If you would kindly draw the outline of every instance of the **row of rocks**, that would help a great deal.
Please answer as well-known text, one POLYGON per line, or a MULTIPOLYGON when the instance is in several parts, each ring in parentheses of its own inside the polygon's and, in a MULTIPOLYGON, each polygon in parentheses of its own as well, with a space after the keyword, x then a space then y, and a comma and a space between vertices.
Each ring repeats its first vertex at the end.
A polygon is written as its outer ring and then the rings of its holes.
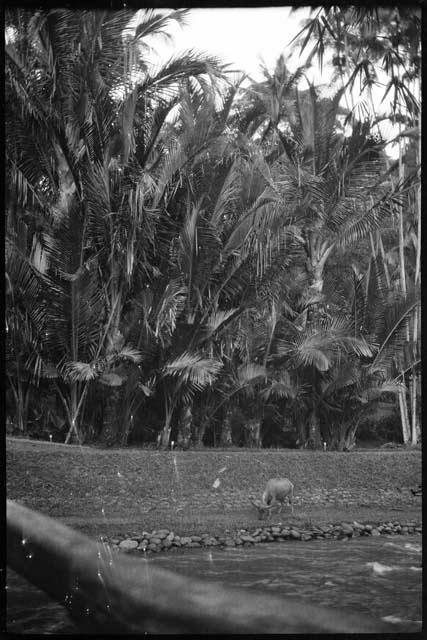
POLYGON ((114 550, 130 552, 154 553, 179 548, 192 548, 217 546, 221 547, 250 546, 258 543, 267 542, 293 540, 330 539, 347 540, 352 537, 363 536, 398 535, 422 534, 422 526, 414 522, 389 522, 381 524, 361 524, 355 521, 351 523, 339 523, 302 528, 293 526, 274 525, 260 527, 251 532, 245 529, 241 529, 235 533, 226 532, 224 536, 213 536, 207 533, 199 535, 181 536, 167 529, 155 530, 151 532, 131 533, 116 536, 106 540, 114 550))

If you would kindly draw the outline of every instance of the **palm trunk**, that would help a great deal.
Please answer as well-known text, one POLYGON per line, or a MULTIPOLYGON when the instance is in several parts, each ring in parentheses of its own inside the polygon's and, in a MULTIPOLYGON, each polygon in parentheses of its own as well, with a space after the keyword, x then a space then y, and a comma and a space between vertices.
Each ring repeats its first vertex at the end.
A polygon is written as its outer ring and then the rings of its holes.
POLYGON ((228 408, 226 411, 220 438, 220 446, 225 447, 231 446, 233 444, 232 437, 231 423, 232 415, 232 410, 228 408))
POLYGON ((307 445, 308 437, 307 430, 307 426, 305 420, 301 419, 299 420, 298 420, 296 429, 297 431, 297 438, 296 443, 299 448, 305 448, 307 445))
POLYGON ((134 427, 134 414, 137 410, 140 403, 136 402, 136 392, 135 381, 129 376, 127 380, 124 384, 124 389, 122 395, 121 412, 122 422, 122 426, 120 434, 120 446, 127 446, 130 434, 134 427))
POLYGON ((411 428, 411 444, 414 445, 418 443, 419 433, 420 431, 418 422, 417 405, 417 388, 418 384, 417 375, 415 367, 412 367, 412 376, 410 386, 411 408, 411 417, 412 421, 411 428))
POLYGON ((249 420, 246 426, 246 443, 248 447, 261 448, 261 430, 262 418, 254 418, 249 420))
MULTIPOLYGON (((309 238, 309 270, 311 275, 312 283, 310 289, 314 297, 321 296, 323 289, 323 273, 326 262, 334 246, 322 241, 321 238, 315 235, 309 238)), ((320 421, 317 409, 314 405, 309 413, 308 422, 308 435, 307 440, 304 444, 312 449, 319 449, 323 446, 320 431, 320 421)), ((312 304, 311 321, 318 320, 319 310, 319 303, 312 304)), ((313 370, 312 383, 312 394, 314 394, 316 382, 316 376, 319 375, 317 371, 313 370)))
MULTIPOLYGON (((66 406, 68 419, 70 426, 65 440, 65 444, 68 444, 74 437, 80 445, 81 443, 81 438, 78 426, 78 417, 81 411, 86 395, 88 387, 88 382, 80 392, 79 383, 72 383, 70 391, 70 407, 66 406)), ((63 396, 62 399, 64 403, 63 396)))
POLYGON ((314 449, 321 449, 322 445, 322 442, 320 430, 320 420, 317 411, 315 407, 309 412, 308 423, 308 444, 309 448, 314 449))
POLYGON ((189 447, 191 439, 193 415, 192 414, 192 401, 184 405, 182 412, 177 439, 177 443, 185 449, 189 447))
POLYGON ((353 420, 351 425, 346 428, 346 430, 343 449, 348 451, 352 450, 355 446, 356 442, 356 433, 359 425, 361 421, 361 413, 353 420))
POLYGON ((407 405, 406 396, 406 390, 405 386, 404 377, 403 376, 402 388, 399 389, 399 403, 401 419, 402 433, 403 441, 405 445, 409 442, 410 438, 409 421, 407 405))
POLYGON ((27 430, 29 399, 29 389, 24 390, 22 384, 18 379, 17 386, 14 385, 10 376, 9 377, 10 386, 15 400, 15 423, 20 433, 25 434, 27 430))
MULTIPOLYGON (((418 375, 415 366, 412 369, 412 400, 411 404, 412 418, 412 444, 416 444, 421 439, 421 432, 418 418, 417 405, 418 375)), ((421 179, 415 194, 417 222, 417 235, 416 258, 414 283, 416 288, 419 282, 420 278, 421 244, 421 179)), ((417 308, 414 315, 413 338, 414 345, 418 342, 418 334, 419 308, 417 308)), ((417 164, 420 164, 421 154, 421 136, 419 136, 416 156, 417 164)), ((421 104, 421 94, 419 94, 419 100, 421 104)))
POLYGON ((171 423, 172 419, 173 409, 169 404, 166 404, 165 409, 165 419, 163 428, 160 435, 160 446, 165 449, 169 447, 170 436, 171 430, 171 423))
POLYGON ((104 406, 104 414, 103 427, 99 438, 99 442, 107 446, 117 445, 120 440, 122 424, 121 417, 122 393, 122 387, 106 387, 104 406))

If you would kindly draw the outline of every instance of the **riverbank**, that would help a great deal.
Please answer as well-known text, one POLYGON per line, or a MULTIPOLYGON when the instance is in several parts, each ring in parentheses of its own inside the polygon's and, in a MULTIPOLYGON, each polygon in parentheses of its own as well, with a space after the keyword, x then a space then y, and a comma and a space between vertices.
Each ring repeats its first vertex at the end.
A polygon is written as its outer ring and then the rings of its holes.
MULTIPOLYGON (((410 490, 421 483, 421 450, 354 451, 347 453, 288 450, 214 450, 165 452, 143 449, 103 449, 6 438, 7 496, 96 538, 103 536, 120 544, 124 539, 141 538, 133 541, 147 547, 151 540, 145 536, 167 532, 161 541, 173 532, 173 540, 196 537, 233 539, 241 534, 253 537, 257 529, 272 529, 258 534, 280 539, 300 534, 302 539, 317 528, 333 527, 312 537, 335 535, 333 526, 344 523, 354 528, 352 535, 373 535, 369 533, 355 533, 355 524, 392 527, 417 527, 421 524, 421 497, 413 496, 410 490), (249 495, 260 496, 268 478, 288 476, 295 485, 294 515, 286 505, 281 514, 273 514, 271 522, 260 522, 248 499, 249 495)), ((249 539, 241 543, 253 544, 249 539)))
POLYGON ((346 540, 363 536, 377 537, 383 535, 392 536, 397 535, 404 536, 422 534, 422 528, 421 523, 400 521, 370 524, 363 524, 353 521, 352 523, 344 522, 318 526, 310 525, 303 528, 295 525, 291 526, 285 526, 281 523, 259 527, 253 530, 242 529, 234 533, 227 531, 222 536, 214 536, 208 533, 200 535, 180 536, 167 529, 161 529, 150 532, 135 532, 113 537, 102 537, 114 550, 146 555, 160 552, 205 547, 227 547, 250 546, 266 542, 283 542, 287 540, 299 540, 303 542, 322 539, 346 540))

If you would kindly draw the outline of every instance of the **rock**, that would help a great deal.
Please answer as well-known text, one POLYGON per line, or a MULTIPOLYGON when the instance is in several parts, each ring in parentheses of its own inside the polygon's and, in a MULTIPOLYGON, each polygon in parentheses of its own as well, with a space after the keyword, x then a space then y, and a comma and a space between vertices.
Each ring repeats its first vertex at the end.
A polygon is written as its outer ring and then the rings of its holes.
POLYGON ((194 542, 200 542, 202 541, 202 537, 196 535, 192 535, 194 536, 191 536, 191 540, 194 542))
POLYGON ((301 540, 304 541, 312 540, 310 539, 312 538, 311 534, 307 533, 303 533, 301 536, 301 540))
POLYGON ((146 551, 147 548, 149 543, 148 542, 147 540, 143 540, 140 544, 138 544, 137 550, 142 551, 146 551))
POLYGON ((328 533, 330 530, 331 526, 329 525, 322 525, 320 528, 324 533, 328 533))
POLYGON ((240 538, 242 541, 243 542, 255 543, 256 541, 254 537, 248 534, 243 534, 245 535, 241 535, 240 538))
POLYGON ((192 541, 188 543, 187 542, 186 546, 192 548, 200 547, 202 545, 198 542, 194 542, 192 541))
POLYGON ((192 538, 190 537, 184 536, 182 537, 181 538, 181 544, 182 546, 186 546, 190 544, 192 542, 192 538))
POLYGON ((113 545, 119 545, 121 541, 121 538, 113 537, 115 538, 111 538, 109 542, 113 545))
POLYGON ((175 536, 173 532, 171 532, 166 536, 166 540, 173 542, 172 541, 174 540, 175 536))
POLYGON ((373 527, 371 526, 373 525, 367 524, 364 526, 364 530, 369 532, 372 531, 373 527))
POLYGON ((160 538, 156 536, 157 537, 152 537, 149 539, 151 544, 159 545, 161 544, 161 540, 160 538))
POLYGON ((207 546, 215 546, 220 543, 213 537, 211 536, 212 537, 207 537, 204 541, 204 545, 207 546))
POLYGON ((381 534, 381 533, 377 528, 373 528, 371 532, 371 535, 374 536, 380 536, 381 534))
POLYGON ((120 541, 119 548, 122 550, 127 551, 135 549, 138 547, 138 541, 137 541, 130 539, 126 539, 121 542, 120 541))
POLYGON ((346 535, 347 536, 352 536, 353 534, 353 528, 350 524, 344 523, 343 523, 341 527, 342 533, 346 535))
POLYGON ((148 550, 155 552, 157 552, 159 549, 156 544, 150 543, 149 542, 147 549, 148 550))
POLYGON ((166 538, 169 534, 171 532, 167 529, 163 529, 165 530, 158 530, 157 533, 157 537, 161 539, 162 539, 166 538))
POLYGON ((298 530, 294 529, 291 529, 290 532, 290 537, 294 539, 301 539, 301 534, 298 530))
POLYGON ((172 547, 173 543, 171 540, 165 539, 164 539, 162 543, 162 548, 168 549, 168 548, 172 547))
POLYGON ((224 546, 234 547, 235 545, 235 543, 233 539, 229 538, 227 538, 224 543, 226 545, 224 546))
POLYGON ((172 543, 173 546, 180 547, 182 545, 181 540, 179 540, 175 538, 172 543))

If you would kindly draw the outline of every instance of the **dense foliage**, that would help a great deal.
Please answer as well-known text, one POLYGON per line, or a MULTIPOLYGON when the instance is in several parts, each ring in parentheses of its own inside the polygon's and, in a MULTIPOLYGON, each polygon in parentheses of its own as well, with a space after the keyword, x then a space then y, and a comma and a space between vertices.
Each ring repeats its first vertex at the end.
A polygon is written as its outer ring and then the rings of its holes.
POLYGON ((416 443, 420 439, 419 380, 420 199, 419 194, 419 21, 404 9, 349 9, 319 9, 302 31, 298 49, 314 46, 305 65, 292 74, 281 56, 272 74, 264 68, 264 81, 231 83, 226 67, 216 59, 189 52, 160 65, 152 62, 151 49, 171 21, 184 22, 186 11, 141 11, 137 21, 133 11, 10 10, 6 12, 5 76, 6 80, 6 402, 9 431, 57 440, 125 444, 132 442, 189 445, 292 446, 351 448, 358 432, 416 443), (306 73, 316 54, 324 65, 329 57, 335 73, 330 91, 308 83, 306 73), (378 123, 387 118, 398 128, 399 160, 391 160, 378 123), (387 76, 385 97, 392 95, 389 113, 376 114, 372 91, 387 76), (357 78, 362 86, 355 100, 357 78))

